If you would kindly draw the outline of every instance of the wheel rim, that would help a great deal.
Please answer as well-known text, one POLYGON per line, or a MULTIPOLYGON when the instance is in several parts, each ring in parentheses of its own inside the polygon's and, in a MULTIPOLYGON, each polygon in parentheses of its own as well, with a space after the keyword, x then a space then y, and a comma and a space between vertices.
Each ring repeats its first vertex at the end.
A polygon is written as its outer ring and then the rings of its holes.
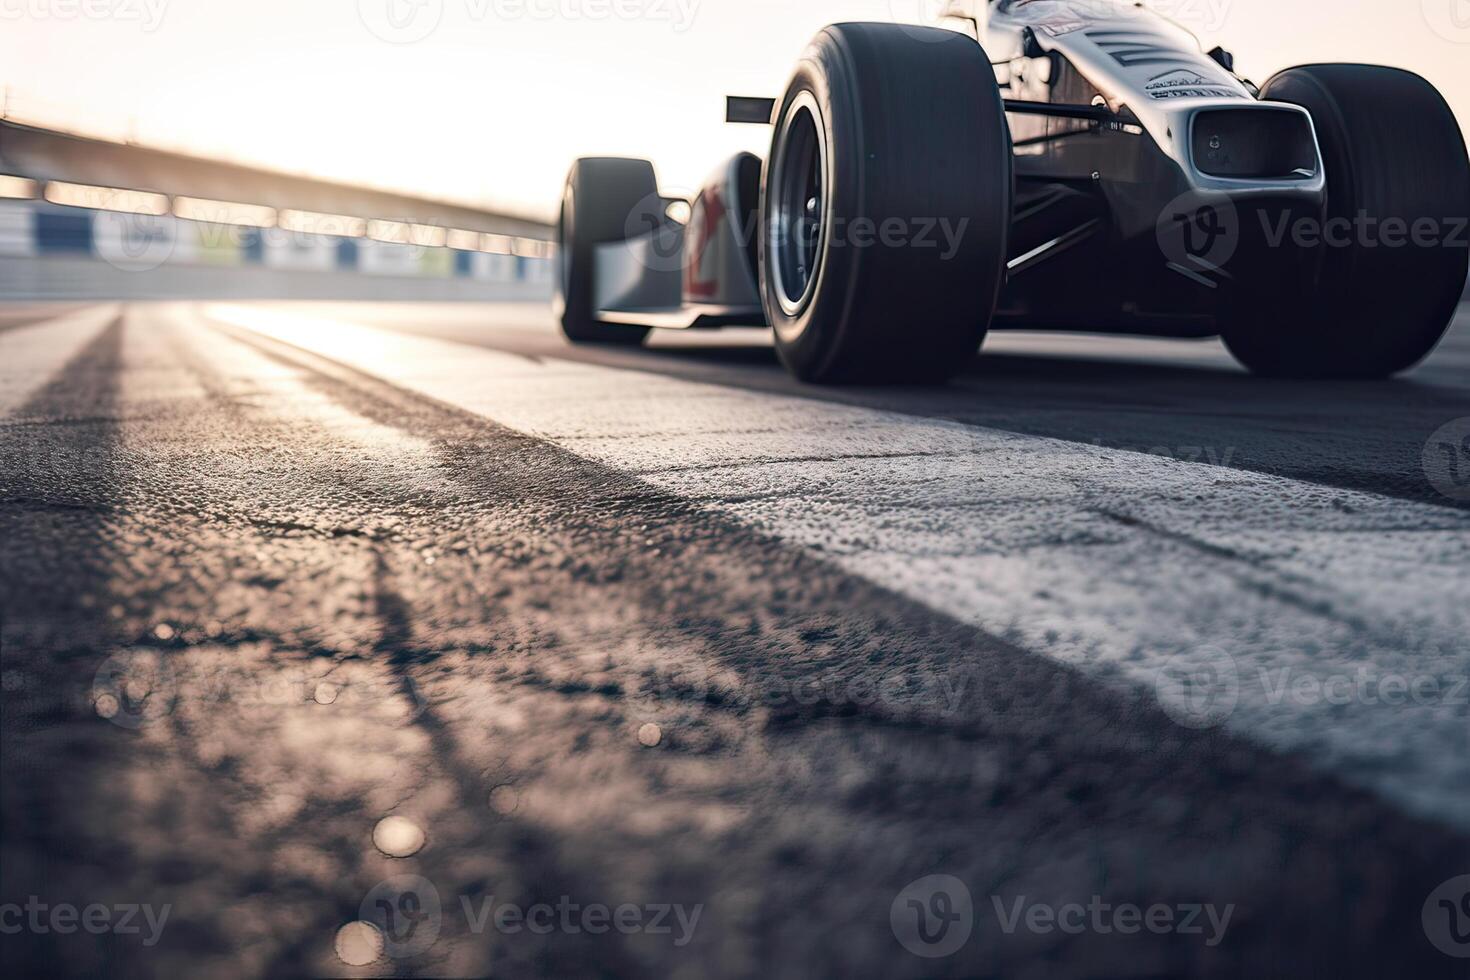
POLYGON ((791 104, 784 122, 770 191, 773 203, 769 216, 768 242, 776 296, 787 316, 796 316, 809 304, 818 279, 824 253, 828 210, 825 141, 814 99, 805 91, 791 104))

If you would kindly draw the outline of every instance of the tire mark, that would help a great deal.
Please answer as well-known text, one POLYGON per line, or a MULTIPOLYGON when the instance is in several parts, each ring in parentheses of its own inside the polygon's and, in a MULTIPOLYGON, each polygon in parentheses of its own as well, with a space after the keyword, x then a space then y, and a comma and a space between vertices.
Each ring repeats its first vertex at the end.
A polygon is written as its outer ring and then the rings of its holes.
MULTIPOLYGON (((0 675, 11 679, 0 687, 0 900, 25 904, 29 895, 57 901, 156 901, 159 894, 140 895, 133 884, 137 870, 109 839, 107 781, 129 749, 93 712, 89 694, 92 677, 108 646, 119 638, 105 613, 114 601, 109 578, 120 553, 114 530, 130 475, 121 449, 118 406, 126 312, 116 317, 18 411, 25 417, 85 416, 86 424, 7 431, 0 445, 0 675)), ((0 942, 0 971, 11 976, 99 973, 123 977, 148 975, 148 951, 136 943, 117 941, 98 946, 55 933, 26 931, 0 942)))

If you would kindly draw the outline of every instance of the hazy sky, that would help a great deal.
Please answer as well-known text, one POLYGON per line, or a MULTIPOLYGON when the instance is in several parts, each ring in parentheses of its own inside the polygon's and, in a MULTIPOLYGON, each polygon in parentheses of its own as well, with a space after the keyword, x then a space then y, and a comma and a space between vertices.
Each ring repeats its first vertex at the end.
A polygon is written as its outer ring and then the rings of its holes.
MULTIPOLYGON (((0 73, 12 113, 72 128, 308 173, 549 216, 568 164, 578 154, 650 156, 670 190, 695 186, 725 155, 741 148, 766 153, 766 129, 723 124, 723 94, 778 95, 802 46, 823 24, 843 20, 921 20, 932 0, 95 0, 0 0, 0 73)), ((1288 65, 1325 60, 1366 61, 1413 68, 1438 85, 1470 128, 1470 0, 1149 0, 1212 44, 1222 43, 1237 52, 1237 67, 1258 81, 1288 65)))

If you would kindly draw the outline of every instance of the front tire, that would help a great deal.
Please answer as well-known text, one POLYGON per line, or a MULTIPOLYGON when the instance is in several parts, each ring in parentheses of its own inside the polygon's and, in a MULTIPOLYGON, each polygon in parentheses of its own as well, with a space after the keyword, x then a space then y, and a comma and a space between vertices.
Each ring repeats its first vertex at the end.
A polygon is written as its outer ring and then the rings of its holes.
POLYGON ((602 322, 596 317, 595 290, 595 246, 628 239, 630 230, 642 227, 646 220, 640 213, 660 201, 653 165, 649 161, 617 158, 586 158, 575 161, 567 178, 558 223, 557 273, 555 277, 554 307, 565 337, 574 344, 640 345, 646 337, 648 328, 602 322))
POLYGON ((1227 347, 1251 371, 1270 376, 1382 378, 1417 364, 1436 346, 1453 318, 1470 270, 1470 250, 1464 242, 1464 222, 1470 214, 1470 162, 1457 120, 1439 92, 1423 78, 1403 70, 1359 65, 1317 65, 1286 70, 1265 83, 1261 98, 1303 106, 1310 112, 1318 135, 1328 186, 1322 245, 1301 257, 1307 274, 1297 302, 1281 295, 1258 297, 1230 316, 1222 331, 1227 347), (1397 247, 1387 244, 1390 218, 1410 229, 1409 241, 1397 247), (1354 230, 1331 245, 1326 236, 1335 228, 1354 230), (1413 238, 1415 223, 1434 232, 1418 241, 1413 238), (1371 240, 1364 228, 1377 228, 1371 240))
POLYGON ((974 40, 945 30, 886 24, 841 24, 823 29, 804 54, 781 104, 762 190, 760 256, 761 297, 781 360, 796 377, 813 382, 931 382, 945 379, 971 362, 988 328, 1005 274, 1012 191, 1012 150, 1002 102, 988 57, 974 40))

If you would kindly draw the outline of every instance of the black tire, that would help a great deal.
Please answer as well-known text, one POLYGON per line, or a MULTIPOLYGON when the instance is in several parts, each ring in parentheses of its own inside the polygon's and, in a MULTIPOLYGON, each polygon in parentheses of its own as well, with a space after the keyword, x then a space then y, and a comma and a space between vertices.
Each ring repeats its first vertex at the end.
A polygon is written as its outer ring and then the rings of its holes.
POLYGON ((840 24, 824 29, 807 49, 780 105, 761 198, 760 289, 779 355, 790 371, 802 380, 833 383, 903 383, 942 381, 971 362, 990 324, 1005 274, 1012 192, 1012 150, 1001 98, 988 57, 973 39, 944 30, 885 24, 840 24), (807 190, 816 190, 817 207, 806 212, 807 190), (954 246, 940 230, 946 221, 954 246))
POLYGON ((1404 370, 1423 360, 1439 341, 1453 318, 1470 270, 1470 250, 1464 242, 1464 222, 1470 215, 1470 161, 1458 122, 1440 93, 1422 77, 1398 69, 1356 65, 1318 65, 1290 69, 1273 77, 1262 89, 1261 98, 1303 106, 1312 114, 1322 152, 1328 187, 1324 231, 1363 215, 1380 223, 1399 218, 1412 230, 1415 222, 1432 221, 1439 245, 1409 238, 1401 248, 1385 245, 1385 236, 1352 232, 1350 245, 1321 246, 1299 257, 1306 272, 1298 303, 1271 296, 1247 305, 1222 325, 1225 342, 1237 359, 1254 372, 1270 376, 1382 378, 1404 370))
POLYGON ((645 339, 649 328, 600 322, 595 315, 594 248, 600 244, 628 239, 629 229, 643 227, 645 219, 637 212, 655 207, 659 202, 653 165, 649 161, 617 158, 586 158, 575 161, 567 178, 558 224, 558 265, 555 281, 554 306, 566 339, 577 344, 638 345, 645 339))

